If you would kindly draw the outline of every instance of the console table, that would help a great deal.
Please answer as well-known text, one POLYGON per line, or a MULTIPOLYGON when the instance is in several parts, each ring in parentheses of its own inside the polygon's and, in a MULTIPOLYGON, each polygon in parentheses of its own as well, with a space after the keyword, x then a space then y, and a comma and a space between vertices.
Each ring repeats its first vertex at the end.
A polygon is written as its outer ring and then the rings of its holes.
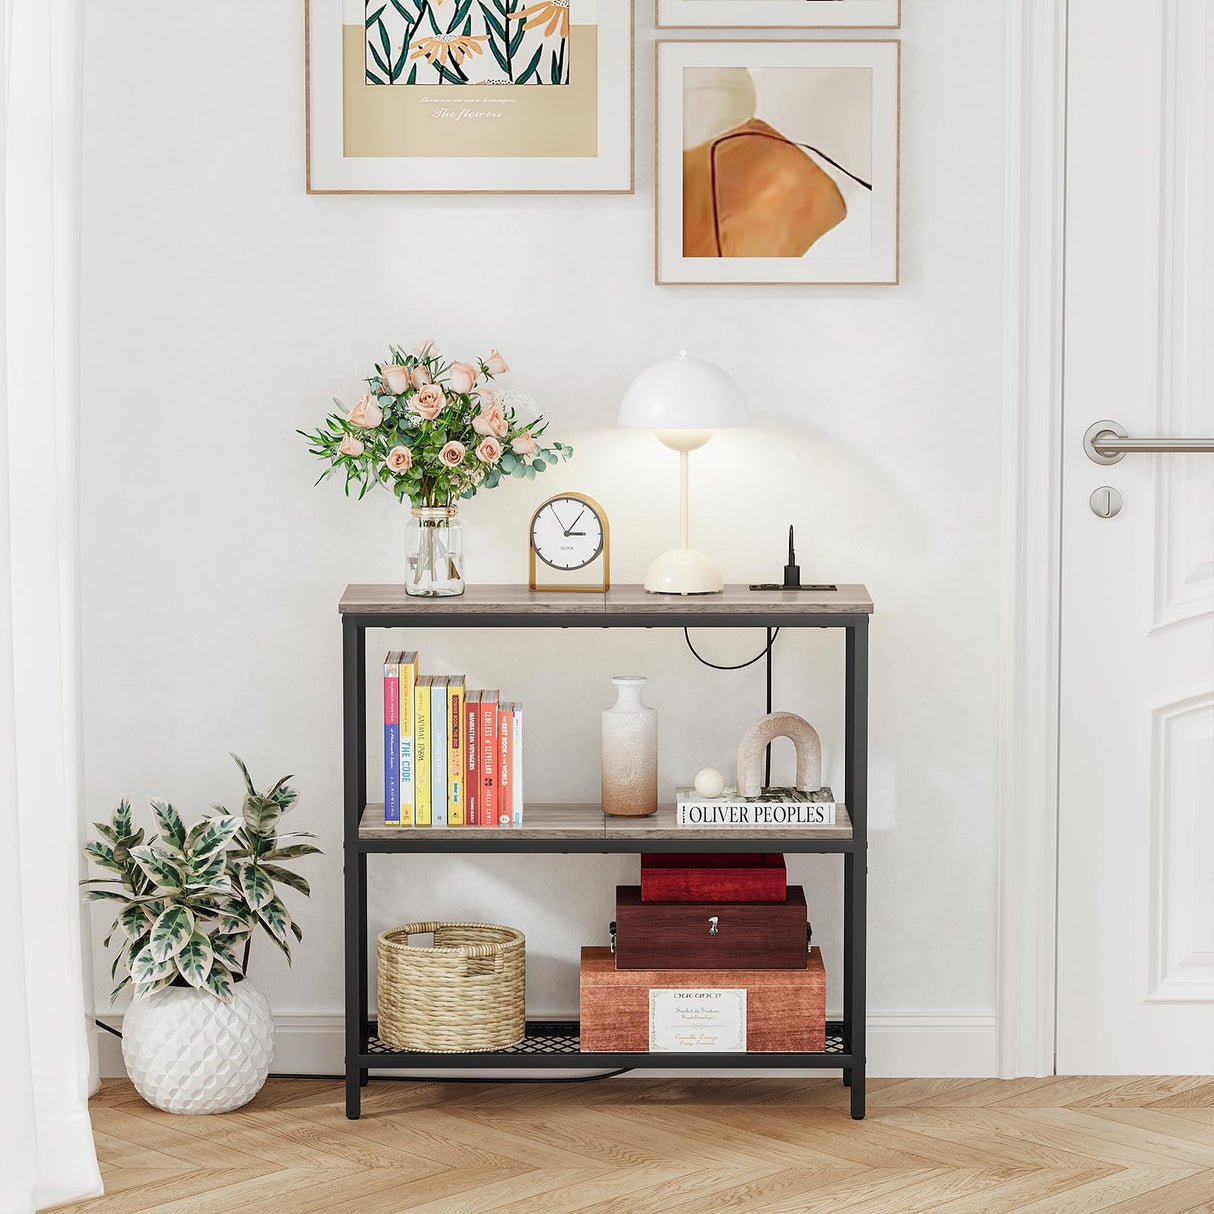
POLYGON ((439 599, 409 598, 399 585, 351 585, 339 601, 343 633, 346 1117, 357 1118, 370 1069, 505 1068, 842 1068, 853 1119, 865 1116, 865 1022, 868 668, 868 622, 874 606, 863 585, 840 585, 834 591, 754 592, 734 585, 715 595, 679 597, 648 594, 640 586, 622 586, 603 593, 538 593, 519 586, 471 586, 462 597, 439 599), (380 1040, 368 1012, 367 856, 372 853, 633 853, 689 851, 819 853, 841 854, 844 868, 843 1020, 828 1023, 825 1051, 810 1053, 625 1053, 580 1051, 577 1021, 528 1021, 525 1040, 517 1046, 494 1052, 443 1054, 397 1051, 380 1040), (408 828, 384 826, 383 805, 367 801, 367 633, 369 629, 520 628, 822 628, 843 630, 845 642, 845 796, 835 826, 807 831, 676 828, 673 806, 663 806, 654 817, 638 819, 606 818, 595 805, 527 805, 522 827, 408 828))

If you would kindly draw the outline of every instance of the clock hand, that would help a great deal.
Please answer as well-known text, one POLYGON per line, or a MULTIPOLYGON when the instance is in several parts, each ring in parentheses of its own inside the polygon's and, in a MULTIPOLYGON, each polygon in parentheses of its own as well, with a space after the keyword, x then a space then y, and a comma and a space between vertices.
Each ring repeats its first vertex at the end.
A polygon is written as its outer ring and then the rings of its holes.
POLYGON ((560 519, 556 511, 555 506, 551 506, 551 510, 553 515, 564 534, 568 534, 563 523, 560 519))
POLYGON ((572 532, 571 529, 576 526, 585 512, 585 506, 570 526, 570 529, 566 529, 564 533, 566 537, 570 536, 572 532))

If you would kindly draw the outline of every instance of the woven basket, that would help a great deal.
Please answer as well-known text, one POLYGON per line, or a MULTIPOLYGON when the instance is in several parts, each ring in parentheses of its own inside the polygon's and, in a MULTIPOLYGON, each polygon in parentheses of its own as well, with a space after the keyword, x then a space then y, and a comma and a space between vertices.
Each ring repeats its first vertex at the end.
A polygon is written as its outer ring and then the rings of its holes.
POLYGON ((512 928, 485 923, 412 923, 381 933, 377 939, 379 1038, 399 1050, 450 1053, 497 1050, 519 1044, 525 1036, 525 935, 512 928), (410 935, 433 932, 434 947, 410 946, 410 935))

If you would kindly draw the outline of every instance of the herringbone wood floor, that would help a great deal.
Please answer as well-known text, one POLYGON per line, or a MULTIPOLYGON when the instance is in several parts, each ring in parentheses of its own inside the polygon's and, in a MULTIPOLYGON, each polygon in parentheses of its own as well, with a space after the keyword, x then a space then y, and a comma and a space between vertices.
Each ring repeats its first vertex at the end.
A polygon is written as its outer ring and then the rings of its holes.
POLYGON ((838 1080, 619 1080, 567 1085, 449 1085, 374 1081, 364 1091, 364 1118, 353 1124, 343 1118, 341 1085, 332 1081, 272 1080, 250 1106, 223 1117, 177 1117, 150 1109, 126 1082, 108 1081, 90 1106, 108 1196, 60 1209, 87 1214, 215 1214, 226 1211, 464 1214, 574 1214, 717 1214, 804 1214, 808 1212, 990 1214, 1011 1211, 1051 1214, 1214 1212, 1214 1076, 1158 1079, 1061 1078, 1010 1081, 870 1080, 869 1119, 852 1123, 838 1080))

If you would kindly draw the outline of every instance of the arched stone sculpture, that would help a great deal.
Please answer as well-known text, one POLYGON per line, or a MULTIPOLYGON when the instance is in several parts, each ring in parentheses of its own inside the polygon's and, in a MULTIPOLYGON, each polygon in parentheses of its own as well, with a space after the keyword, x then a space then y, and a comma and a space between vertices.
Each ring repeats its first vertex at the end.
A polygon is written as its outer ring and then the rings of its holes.
POLYGON ((767 747, 775 738, 786 737, 792 740, 796 749, 797 763, 796 786, 799 791, 814 792, 821 788, 821 745, 818 733, 805 719, 793 713, 779 712, 761 717, 744 736, 739 746, 737 760, 737 788, 739 797, 751 799, 759 797, 762 792, 762 775, 764 754, 767 747))

